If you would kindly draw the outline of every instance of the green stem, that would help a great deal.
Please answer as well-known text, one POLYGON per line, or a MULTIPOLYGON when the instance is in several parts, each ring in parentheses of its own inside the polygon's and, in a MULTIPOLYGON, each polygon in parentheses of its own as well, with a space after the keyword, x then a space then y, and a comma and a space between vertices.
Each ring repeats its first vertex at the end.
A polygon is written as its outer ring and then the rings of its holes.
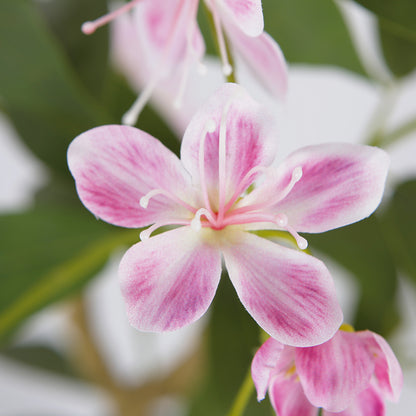
POLYGON ((241 386, 239 390, 232 406, 227 416, 242 416, 244 411, 246 408, 251 395, 254 390, 254 386, 251 375, 251 370, 249 369, 241 386))
MULTIPOLYGON (((211 31, 212 37, 214 40, 215 45, 218 57, 221 59, 220 46, 217 38, 214 17, 211 11, 204 2, 204 9, 206 13, 211 31)), ((237 83, 235 72, 235 66, 234 59, 230 50, 228 39, 225 33, 223 33, 226 50, 228 60, 231 67, 232 67, 232 71, 230 75, 225 76, 226 82, 237 83)))
POLYGON ((392 144, 398 140, 412 133, 416 132, 416 118, 411 120, 404 123, 400 126, 392 131, 383 135, 373 136, 373 137, 369 144, 375 146, 385 147, 392 144))

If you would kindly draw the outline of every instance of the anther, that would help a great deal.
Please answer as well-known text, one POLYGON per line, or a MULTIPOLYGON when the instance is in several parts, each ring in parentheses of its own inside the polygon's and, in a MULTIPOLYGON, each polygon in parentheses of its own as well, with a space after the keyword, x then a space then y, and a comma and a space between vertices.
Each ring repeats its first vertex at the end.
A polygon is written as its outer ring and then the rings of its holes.
POLYGON ((231 75, 233 71, 233 69, 231 65, 227 63, 223 65, 222 70, 224 75, 227 76, 231 75))
POLYGON ((286 215, 284 214, 278 214, 275 219, 276 223, 279 227, 286 228, 288 224, 288 219, 286 215))

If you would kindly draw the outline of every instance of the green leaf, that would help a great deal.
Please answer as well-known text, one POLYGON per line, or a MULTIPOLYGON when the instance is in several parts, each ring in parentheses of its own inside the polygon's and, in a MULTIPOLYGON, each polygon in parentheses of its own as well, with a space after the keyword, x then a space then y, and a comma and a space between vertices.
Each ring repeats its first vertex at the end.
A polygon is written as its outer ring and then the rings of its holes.
POLYGON ((415 219, 416 207, 416 178, 403 183, 397 187, 394 195, 388 207, 383 216, 384 220, 383 224, 387 241, 391 249, 395 256, 399 268, 404 271, 412 278, 416 285, 416 244, 415 240, 416 230, 416 223, 415 219))
POLYGON ((0 217, 0 268, 2 287, 0 294, 0 337, 4 337, 29 315, 52 302, 78 290, 91 278, 96 274, 105 263, 109 255, 120 245, 128 245, 138 241, 138 230, 121 230, 98 221, 90 214, 72 210, 60 209, 40 208, 28 212, 0 217))
POLYGON ((64 175, 69 175, 66 165, 66 152, 68 144, 78 134, 96 125, 103 124, 111 120, 84 89, 71 70, 67 60, 41 19, 33 2, 22 0, 2 0, 0 4, 0 53, 4 58, 0 67, 0 79, 1 105, 10 116, 21 137, 33 152, 52 168, 64 175))
POLYGON ((394 26, 393 28, 382 20, 379 23, 379 28, 383 53, 386 61, 391 71, 398 77, 402 77, 411 73, 416 67, 416 36, 413 38, 403 35, 403 32, 394 30, 394 26))
POLYGON ((63 49, 78 77, 82 82, 84 87, 96 97, 101 98, 102 89, 108 68, 108 37, 109 33, 108 26, 103 27, 91 36, 87 36, 81 32, 81 26, 85 21, 92 20, 108 12, 107 4, 106 0, 61 0, 57 2, 52 1, 39 3, 40 10, 45 21, 63 49))
POLYGON ((280 45, 286 57, 289 62, 317 64, 322 65, 336 65, 365 75, 365 73, 353 46, 348 30, 338 8, 332 0, 263 0, 263 6, 266 31, 271 34, 280 45))
POLYGON ((391 28, 395 27, 397 31, 401 31, 411 37, 416 37, 416 2, 413 0, 355 0, 359 3, 377 15, 382 20, 386 22, 391 28))
POLYGON ((312 248, 316 248, 328 255, 355 275, 360 288, 361 293, 354 325, 359 329, 370 329, 379 333, 385 335, 397 325, 398 315, 396 302, 397 282, 395 263, 389 247, 385 241, 380 222, 376 217, 372 217, 355 224, 317 235, 308 235, 307 239, 310 243, 312 248))

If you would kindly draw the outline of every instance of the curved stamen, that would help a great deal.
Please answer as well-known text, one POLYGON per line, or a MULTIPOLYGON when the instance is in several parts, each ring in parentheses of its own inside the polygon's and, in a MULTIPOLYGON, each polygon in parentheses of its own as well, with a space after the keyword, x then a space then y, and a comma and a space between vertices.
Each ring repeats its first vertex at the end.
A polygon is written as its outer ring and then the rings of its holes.
POLYGON ((240 196, 243 192, 244 190, 250 186, 254 179, 253 176, 254 176, 258 173, 264 173, 266 172, 268 168, 259 166, 254 167, 248 171, 239 184, 236 188, 236 190, 231 198, 224 208, 225 213, 240 196))
POLYGON ((149 239, 152 233, 157 229, 164 226, 169 225, 187 225, 189 224, 189 220, 176 219, 171 219, 169 220, 161 221, 154 224, 148 228, 140 232, 140 240, 143 241, 149 239))
POLYGON ((177 203, 181 205, 185 208, 193 213, 194 213, 198 210, 170 192, 160 188, 150 190, 147 194, 140 198, 140 202, 139 202, 141 207, 146 209, 148 206, 150 199, 157 195, 163 195, 167 197, 177 203))
POLYGON ((116 18, 120 15, 123 14, 133 8, 140 0, 131 0, 130 2, 122 6, 114 11, 107 14, 93 21, 88 21, 83 23, 81 27, 82 32, 87 35, 93 34, 97 29, 107 24, 116 18))
POLYGON ((308 247, 308 241, 304 238, 299 235, 291 226, 287 225, 285 226, 286 230, 292 235, 296 242, 299 248, 299 249, 304 250, 308 247))
POLYGON ((204 201, 205 206, 210 213, 213 214, 213 212, 210 204, 207 186, 205 179, 205 140, 208 133, 213 133, 216 129, 216 125, 215 121, 211 119, 206 124, 202 133, 202 136, 199 147, 199 164, 200 184, 204 201))
POLYGON ((278 202, 284 199, 291 191, 297 182, 302 178, 303 172, 302 167, 300 166, 296 166, 292 172, 291 180, 288 184, 278 196, 278 200, 276 201, 275 199, 274 203, 278 202))
POLYGON ((201 216, 205 216, 211 224, 215 226, 217 222, 211 212, 204 208, 201 208, 195 213, 195 217, 193 218, 191 222, 191 226, 194 230, 195 231, 200 231, 202 227, 201 216))

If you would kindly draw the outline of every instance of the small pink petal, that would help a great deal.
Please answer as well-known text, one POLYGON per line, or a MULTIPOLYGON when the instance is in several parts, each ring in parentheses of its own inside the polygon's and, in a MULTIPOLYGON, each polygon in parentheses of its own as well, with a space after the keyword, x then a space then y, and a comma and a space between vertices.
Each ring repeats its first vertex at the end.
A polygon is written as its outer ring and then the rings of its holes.
POLYGON ((309 402, 304 393, 301 384, 297 378, 296 374, 289 376, 280 375, 273 380, 269 391, 269 395, 272 405, 278 416, 318 416, 318 409, 309 402))
POLYGON ((249 233, 235 230, 234 235, 230 236, 230 244, 222 248, 225 263, 231 279, 241 301, 248 311, 262 328, 278 341, 288 345, 305 347, 321 343, 329 339, 335 333, 342 321, 342 313, 336 298, 333 282, 329 273, 324 264, 317 259, 302 252, 284 247, 249 233))
POLYGON ((96 216, 112 224, 133 228, 145 226, 169 218, 189 218, 189 211, 173 200, 163 195, 158 195, 151 199, 147 208, 141 208, 140 199, 150 191, 154 189, 163 189, 178 197, 190 201, 190 196, 185 194, 185 190, 192 188, 190 178, 177 157, 159 141, 148 134, 133 127, 111 125, 98 127, 83 133, 74 139, 68 150, 68 162, 69 168, 75 180, 79 197, 85 206, 96 216))
POLYGON ((365 340, 357 333, 338 331, 332 339, 320 345, 310 348, 296 349, 296 368, 306 395, 312 404, 333 412, 339 412, 345 410, 353 401, 355 397, 369 386, 374 369, 373 357, 368 350, 365 340))
POLYGON ((231 41, 231 44, 236 54, 242 58, 244 62, 254 75, 267 91, 279 99, 285 98, 288 86, 288 75, 286 62, 283 54, 279 46, 271 36, 264 32, 256 37, 248 37, 231 24, 226 26, 227 33, 231 41))
POLYGON ((285 198, 267 209, 274 213, 283 213, 288 217, 288 222, 296 231, 315 233, 322 232, 358 221, 370 215, 377 207, 382 197, 389 164, 389 159, 387 153, 380 149, 373 147, 349 144, 325 144, 305 147, 291 154, 264 185, 250 195, 251 199, 269 201, 271 195, 279 195, 289 183, 296 168, 301 168, 302 176, 285 198))
POLYGON ((358 395, 353 401, 349 407, 343 411, 335 413, 323 410, 322 416, 385 416, 385 405, 383 400, 379 392, 375 388, 371 386, 365 390, 358 395))
POLYGON ((185 167, 191 174, 196 183, 205 183, 214 206, 218 207, 220 180, 224 183, 225 201, 229 200, 244 177, 251 169, 257 166, 266 166, 272 162, 275 156, 276 141, 273 126, 272 118, 267 115, 267 111, 249 97, 245 90, 238 85, 229 83, 223 85, 193 117, 184 135, 181 151, 181 159, 185 167), (224 132, 225 151, 220 151, 220 131, 224 132), (220 175, 220 160, 223 155, 224 163, 224 173, 220 175), (200 152, 201 143, 204 143, 203 152, 200 152), (207 133, 209 126, 211 131, 207 133))
POLYGON ((258 350, 255 355, 251 365, 251 372, 253 381, 257 391, 257 400, 260 401, 265 398, 274 370, 284 347, 284 345, 270 337, 258 350))
POLYGON ((246 35, 254 37, 260 35, 263 31, 264 23, 261 0, 218 0, 228 15, 227 17, 232 20, 234 24, 238 26, 241 31, 246 35))
POLYGON ((365 331, 363 332, 368 338, 370 351, 372 352, 375 358, 375 374, 378 387, 386 398, 392 401, 398 402, 403 384, 403 374, 399 363, 393 351, 383 337, 371 331, 365 331))
POLYGON ((138 243, 129 249, 124 256, 119 267, 119 273, 121 289, 127 305, 127 314, 131 325, 140 330, 159 332, 176 330, 199 319, 207 310, 215 294, 221 274, 221 259, 220 252, 214 247, 203 242, 201 234, 194 231, 189 227, 180 227, 138 243))

